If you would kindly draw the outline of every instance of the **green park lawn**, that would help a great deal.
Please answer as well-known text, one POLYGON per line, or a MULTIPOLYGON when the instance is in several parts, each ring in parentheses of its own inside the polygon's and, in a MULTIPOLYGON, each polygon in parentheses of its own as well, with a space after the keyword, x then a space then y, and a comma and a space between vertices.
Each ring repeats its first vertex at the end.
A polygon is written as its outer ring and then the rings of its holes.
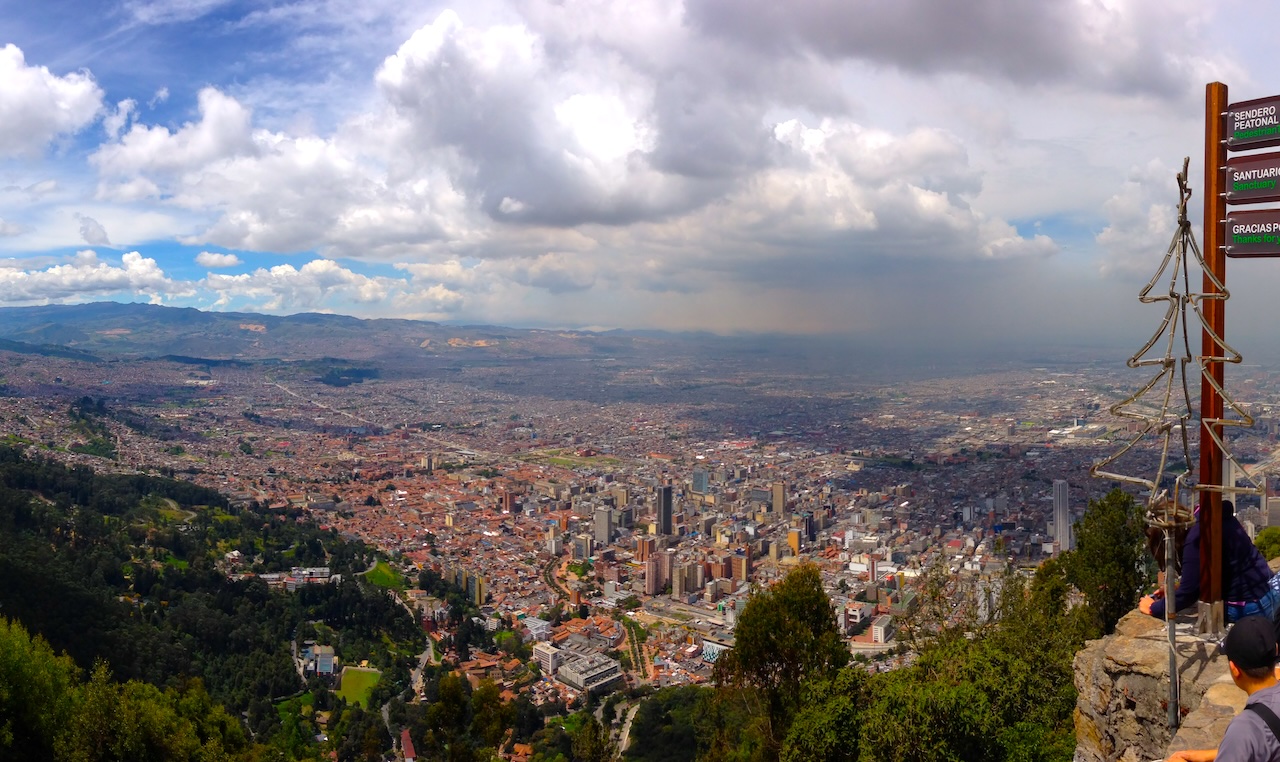
POLYGON ((381 587, 396 590, 400 590, 404 588, 404 582, 400 574, 393 569, 384 561, 379 561, 376 566, 365 575, 367 580, 372 584, 381 587))
POLYGON ((349 703, 365 706, 374 687, 380 678, 379 670, 345 667, 342 673, 340 687, 336 693, 349 703))

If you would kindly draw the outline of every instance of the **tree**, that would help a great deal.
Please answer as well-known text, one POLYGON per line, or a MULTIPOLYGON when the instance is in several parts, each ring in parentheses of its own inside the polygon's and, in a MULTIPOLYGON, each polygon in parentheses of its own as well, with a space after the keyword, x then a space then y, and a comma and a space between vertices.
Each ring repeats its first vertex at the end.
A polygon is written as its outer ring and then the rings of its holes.
POLYGON ((765 722, 765 745, 776 753, 795 713, 800 707, 803 681, 831 678, 848 663, 850 654, 839 635, 830 602, 822 587, 820 572, 814 564, 801 564, 772 588, 752 595, 739 618, 735 631, 735 647, 717 659, 714 674, 717 686, 729 689, 749 689, 739 694, 748 702, 757 691, 762 705, 759 715, 765 722))
POLYGON ((1267 527, 1257 534, 1255 540, 1255 544, 1266 559, 1270 560, 1280 555, 1280 527, 1267 527))
POLYGON ((514 717, 513 707, 502 702, 499 688, 492 679, 484 678, 471 696, 472 716, 470 734, 480 744, 489 748, 496 748, 514 717))
POLYGON ((0 755, 7 759, 41 760, 54 758, 54 740, 64 733, 72 714, 71 689, 78 679, 78 670, 68 656, 55 654, 46 641, 38 637, 32 638, 21 624, 0 618, 0 755))
POLYGON ((1144 556, 1145 525, 1141 511, 1132 497, 1116 488, 1100 500, 1092 501, 1082 519, 1075 526, 1076 550, 1064 555, 1068 579, 1083 593, 1102 633, 1111 633, 1119 619, 1136 606, 1143 587, 1150 584, 1143 562, 1144 556))
POLYGON ((662 688, 640 704, 631 725, 631 738, 644 741, 631 743, 623 755, 624 759, 648 762, 694 762, 703 740, 697 726, 698 714, 712 698, 712 691, 699 685, 662 688))
POLYGON ((572 736, 572 749, 574 762, 608 762, 614 758, 616 747, 609 738, 608 733, 591 713, 583 713, 584 720, 579 728, 572 736))
POLYGON ((991 710, 989 697, 978 687, 970 683, 935 680, 922 683, 920 670, 887 671, 878 682, 873 701, 861 717, 861 751, 870 759, 909 762, 984 760, 999 759, 997 735, 1000 729, 991 710))

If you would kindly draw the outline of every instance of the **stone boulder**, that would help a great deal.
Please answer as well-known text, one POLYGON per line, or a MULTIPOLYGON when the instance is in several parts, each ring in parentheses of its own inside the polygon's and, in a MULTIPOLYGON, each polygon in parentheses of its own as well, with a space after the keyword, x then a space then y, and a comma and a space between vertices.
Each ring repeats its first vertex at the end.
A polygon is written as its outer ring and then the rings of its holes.
POLYGON ((1225 658, 1217 654, 1216 642, 1194 635, 1191 619, 1180 620, 1177 626, 1177 670, 1180 681, 1180 727, 1175 734, 1168 726, 1169 670, 1169 644, 1164 623, 1135 611, 1122 618, 1112 636, 1088 642, 1074 659, 1075 683, 1078 693, 1075 721, 1077 739, 1076 762, 1133 762, 1160 759, 1179 749, 1215 747, 1231 718, 1243 707, 1245 695, 1230 679, 1225 658))

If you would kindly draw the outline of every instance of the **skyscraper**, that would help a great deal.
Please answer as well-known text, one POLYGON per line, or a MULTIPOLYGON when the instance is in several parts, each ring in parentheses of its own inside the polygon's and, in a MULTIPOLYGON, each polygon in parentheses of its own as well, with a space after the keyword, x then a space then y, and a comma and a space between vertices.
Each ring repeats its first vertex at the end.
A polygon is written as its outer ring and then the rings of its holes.
POLYGON ((671 593, 673 598, 678 598, 685 592, 686 582, 688 571, 686 564, 673 564, 671 572, 671 593))
POLYGON ((692 476, 692 492, 699 494, 704 494, 708 492, 709 486, 709 473, 705 468, 699 467, 695 467, 692 476))
POLYGON ((600 546, 607 546, 610 542, 612 538, 612 510, 606 506, 599 506, 595 509, 594 522, 594 539, 596 544, 600 546))
POLYGON ((658 488, 657 497, 657 513, 658 533, 665 536, 672 534, 673 498, 673 487, 669 485, 663 485, 658 488))
POLYGON ((1065 552, 1073 549, 1073 541, 1068 498, 1069 492, 1069 483, 1065 480, 1054 480, 1053 485, 1054 536, 1060 551, 1065 552))
POLYGON ((785 483, 780 481, 772 483, 771 496, 771 511, 775 513, 781 513, 785 511, 786 504, 785 493, 785 483))

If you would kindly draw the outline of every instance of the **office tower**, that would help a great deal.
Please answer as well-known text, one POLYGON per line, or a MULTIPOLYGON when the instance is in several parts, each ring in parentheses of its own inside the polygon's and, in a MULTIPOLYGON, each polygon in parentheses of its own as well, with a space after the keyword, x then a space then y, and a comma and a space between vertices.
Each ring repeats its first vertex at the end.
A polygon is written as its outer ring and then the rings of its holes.
POLYGON ((657 514, 658 534, 666 536, 672 534, 673 498, 673 487, 669 485, 663 485, 658 488, 657 497, 657 514))
POLYGON ((1055 531, 1055 537, 1060 551, 1065 552, 1073 549, 1073 539, 1071 535, 1071 522, 1068 497, 1069 491, 1069 483, 1065 480, 1053 480, 1053 504, 1055 531))
POLYGON ((800 556, 801 538, 801 530, 793 528, 788 531, 788 546, 790 547, 792 556, 800 556))
POLYGON ((671 579, 672 569, 674 565, 674 552, 669 550, 665 550, 656 554, 658 574, 658 583, 659 589, 665 588, 671 579))
POLYGON ((730 568, 732 578, 739 581, 745 582, 749 580, 752 567, 752 559, 750 546, 744 548, 741 552, 730 557, 730 568))
MULTIPOLYGON (((1242 468, 1231 458, 1224 458, 1223 471, 1223 485, 1227 487, 1233 487, 1242 479, 1246 478, 1242 468)), ((1231 495, 1229 492, 1223 499, 1231 499, 1231 495)))
POLYGON ((671 581, 671 593, 673 597, 678 598, 684 593, 687 574, 687 566, 684 564, 674 564, 672 568, 671 581))
POLYGON ((660 582, 660 575, 657 558, 654 556, 647 559, 645 563, 645 586, 644 590, 645 594, 650 596, 658 594, 662 589, 660 582))
POLYGON ((692 492, 699 494, 704 494, 708 492, 709 488, 709 474, 706 469, 699 467, 695 467, 693 471, 692 482, 692 492))
POLYGON ((772 493, 771 510, 775 513, 780 513, 784 512, 786 507, 785 488, 785 484, 780 481, 772 483, 772 493))
POLYGON ((612 512, 610 508, 604 506, 600 506, 595 509, 594 522, 594 539, 596 544, 600 546, 606 546, 610 543, 612 536, 612 512))

